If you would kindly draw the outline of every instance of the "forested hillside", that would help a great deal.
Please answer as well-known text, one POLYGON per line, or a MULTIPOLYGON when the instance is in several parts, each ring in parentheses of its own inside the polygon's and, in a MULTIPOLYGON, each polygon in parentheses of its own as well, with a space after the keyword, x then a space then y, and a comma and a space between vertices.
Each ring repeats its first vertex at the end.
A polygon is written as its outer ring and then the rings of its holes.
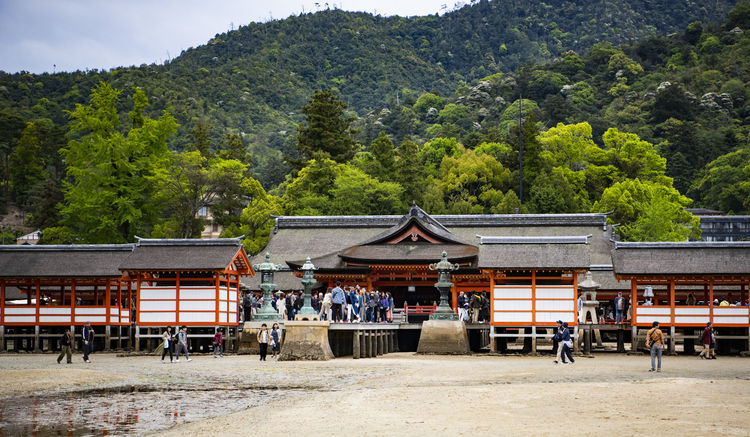
POLYGON ((481 1, 440 17, 390 18, 332 10, 239 28, 164 64, 102 72, 0 75, 0 136, 5 197, 29 211, 28 225, 45 228, 45 242, 108 242, 132 240, 133 235, 195 236, 201 225, 194 212, 208 205, 226 228, 225 235, 247 235, 248 250, 259 251, 270 229, 269 214, 344 214, 399 213, 414 200, 431 213, 566 212, 615 211, 611 217, 625 239, 681 239, 697 236, 695 219, 683 210, 688 204, 738 213, 750 211, 750 177, 748 135, 750 111, 750 2, 741 3, 725 16, 734 2, 650 1, 612 2, 588 1, 571 2, 481 1), (524 148, 522 194, 519 183, 519 136, 524 148), (93 170, 91 162, 114 153, 118 157, 93 170), (116 204, 105 221, 97 209, 116 204), (519 95, 523 95, 521 131, 519 135, 519 95))

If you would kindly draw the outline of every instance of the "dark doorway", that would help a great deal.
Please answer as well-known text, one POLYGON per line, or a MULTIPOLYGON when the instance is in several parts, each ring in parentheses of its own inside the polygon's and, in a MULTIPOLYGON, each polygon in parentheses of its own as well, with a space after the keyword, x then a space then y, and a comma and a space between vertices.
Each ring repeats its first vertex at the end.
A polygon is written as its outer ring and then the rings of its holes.
POLYGON ((394 307, 402 309, 406 301, 410 305, 428 305, 439 304, 440 294, 434 286, 415 286, 415 291, 411 292, 408 291, 408 286, 391 286, 386 283, 377 284, 375 288, 379 291, 384 292, 390 292, 394 300, 394 307))

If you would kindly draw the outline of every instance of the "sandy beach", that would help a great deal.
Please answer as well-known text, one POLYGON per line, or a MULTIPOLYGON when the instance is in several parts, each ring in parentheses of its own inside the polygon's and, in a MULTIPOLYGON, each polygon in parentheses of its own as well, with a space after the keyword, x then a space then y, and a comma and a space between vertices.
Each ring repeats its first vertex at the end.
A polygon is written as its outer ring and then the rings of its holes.
POLYGON ((418 356, 411 353, 396 353, 373 359, 342 358, 327 362, 258 362, 257 356, 197 357, 192 362, 161 365, 155 357, 120 357, 98 353, 91 364, 57 365, 51 355, 0 355, 0 401, 9 404, 18 396, 110 389, 126 386, 155 386, 201 390, 220 401, 222 390, 248 390, 247 396, 269 393, 241 409, 223 408, 206 418, 180 420, 149 431, 164 436, 203 435, 273 435, 291 424, 294 434, 321 435, 359 435, 372 432, 382 435, 546 435, 573 429, 577 435, 599 435, 616 430, 619 435, 750 435, 750 360, 734 356, 707 361, 689 357, 665 357, 662 373, 648 373, 648 357, 605 354, 579 359, 572 365, 554 365, 550 356, 535 357, 478 355, 463 357, 418 356))

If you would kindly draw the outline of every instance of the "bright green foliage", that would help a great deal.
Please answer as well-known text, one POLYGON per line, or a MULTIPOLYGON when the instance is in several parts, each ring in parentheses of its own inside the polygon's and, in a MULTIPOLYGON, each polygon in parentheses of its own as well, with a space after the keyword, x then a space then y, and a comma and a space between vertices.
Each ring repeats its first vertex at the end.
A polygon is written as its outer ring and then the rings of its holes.
POLYGON ((257 254, 266 246, 270 233, 274 226, 274 220, 272 216, 284 215, 281 198, 267 194, 260 184, 253 179, 248 179, 248 190, 251 194, 252 200, 248 206, 242 211, 239 228, 231 235, 228 234, 232 229, 231 225, 222 237, 236 237, 240 235, 245 235, 243 242, 245 249, 251 254, 257 254))
POLYGON ((470 122, 469 117, 469 113, 468 108, 451 103, 449 103, 439 112, 438 117, 438 121, 443 124, 450 123, 450 124, 459 125, 468 121, 470 122))
POLYGON ((438 168, 444 157, 448 156, 455 157, 461 153, 460 148, 457 142, 456 138, 436 138, 434 140, 424 144, 419 153, 420 160, 424 164, 426 171, 430 174, 437 174, 438 168))
POLYGON ((619 72, 625 79, 632 79, 644 72, 644 71, 641 65, 620 51, 612 55, 609 60, 608 67, 609 74, 615 75, 619 72))
POLYGON ((445 104, 445 100, 444 98, 428 92, 421 95, 417 98, 416 102, 413 107, 414 111, 421 116, 425 115, 430 108, 436 108, 437 110, 441 110, 445 104))
MULTIPOLYGON (((620 178, 651 180, 667 184, 667 179, 664 175, 666 167, 666 159, 659 155, 652 144, 639 138, 636 134, 622 133, 615 128, 610 128, 602 135, 608 163, 616 167, 621 174, 620 178)), ((668 184, 671 185, 671 179, 668 184)))
POLYGON ((443 159, 440 168, 440 181, 439 185, 444 195, 446 205, 451 213, 457 213, 469 210, 475 213, 489 212, 501 197, 503 192, 509 189, 512 183, 512 173, 493 157, 486 154, 478 154, 471 150, 463 150, 461 154, 455 157, 447 156, 443 159))
POLYGON ((301 169, 296 177, 287 186, 282 199, 283 210, 289 215, 329 215, 329 193, 338 175, 338 165, 330 159, 312 159, 307 166, 301 169))
POLYGON ((605 190, 600 201, 593 206, 592 212, 613 212, 608 217, 608 223, 619 223, 618 232, 625 241, 681 241, 691 238, 696 238, 700 235, 698 218, 683 209, 693 203, 690 199, 682 195, 670 185, 636 179, 627 179, 613 185, 605 190))
POLYGON ((519 117, 519 111, 523 111, 523 118, 526 119, 532 114, 538 113, 539 107, 537 103, 532 100, 524 99, 519 106, 519 100, 515 101, 503 111, 500 123, 500 128, 503 133, 510 136, 509 131, 511 127, 518 127, 519 117))
POLYGON ((338 175, 330 192, 331 197, 329 215, 397 214, 402 213, 405 207, 402 201, 403 189, 399 184, 391 182, 382 182, 366 174, 355 167, 345 164, 340 166, 338 175))
POLYGON ((331 91, 325 91, 317 90, 302 109, 305 119, 305 124, 299 124, 297 138, 297 149, 300 155, 306 160, 322 157, 331 159, 337 162, 346 162, 354 156, 356 144, 353 137, 356 133, 351 124, 356 118, 345 115, 346 105, 331 91))
POLYGON ((118 113, 116 107, 120 92, 107 84, 101 82, 92 92, 89 105, 77 105, 71 116, 71 135, 82 135, 62 149, 68 168, 64 187, 63 223, 75 232, 82 242, 93 243, 119 243, 132 241, 137 234, 148 235, 155 221, 158 206, 151 201, 154 188, 149 179, 167 155, 166 141, 176 130, 177 124, 172 116, 166 112, 157 119, 143 118, 141 127, 132 128, 124 133, 120 130, 118 113))
POLYGON ((212 127, 201 119, 195 126, 189 135, 190 142, 187 147, 187 150, 198 151, 203 156, 207 158, 211 157, 212 153, 211 131, 212 127))
POLYGON ((696 181, 693 189, 706 206, 732 214, 750 214, 750 147, 746 147, 724 155, 709 163, 696 181))

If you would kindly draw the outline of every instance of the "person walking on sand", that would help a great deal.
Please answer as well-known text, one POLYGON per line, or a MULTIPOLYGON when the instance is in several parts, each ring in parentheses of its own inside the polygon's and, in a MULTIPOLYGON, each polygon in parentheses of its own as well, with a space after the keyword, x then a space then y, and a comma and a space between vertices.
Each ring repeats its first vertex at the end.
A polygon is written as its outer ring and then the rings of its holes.
POLYGON ((650 372, 661 372, 662 354, 664 343, 664 336, 659 327, 659 322, 655 320, 652 324, 652 328, 647 332, 646 339, 646 347, 650 348, 651 364, 650 372), (658 356, 658 366, 655 367, 655 360, 658 356))
POLYGON ((272 356, 274 359, 278 358, 278 354, 280 353, 280 348, 281 344, 282 334, 278 323, 274 323, 272 327, 271 334, 271 346, 272 356))
POLYGON ((561 337, 561 341, 559 346, 562 350, 562 364, 568 364, 565 360, 566 356, 571 364, 576 363, 572 356, 571 350, 572 348, 572 342, 570 332, 568 328, 568 323, 564 322, 562 326, 561 337))
POLYGON ((259 344, 260 356, 260 361, 266 361, 266 358, 268 350, 268 345, 271 339, 267 327, 266 323, 263 323, 257 335, 257 339, 259 344))
POLYGON ((61 351, 57 359, 57 363, 60 364, 65 355, 67 364, 72 364, 72 354, 71 350, 72 340, 70 329, 66 329, 60 340, 61 351))
POLYGON ((94 339, 94 331, 89 321, 87 321, 83 328, 82 336, 83 346, 83 361, 87 363, 91 363, 89 356, 90 353, 93 353, 94 339))
POLYGON ((561 361, 562 347, 561 341, 562 337, 562 320, 557 320, 557 326, 554 331, 552 339, 553 343, 553 350, 555 351, 556 357, 553 363, 557 364, 561 361))
POLYGON ((213 340, 213 357, 217 359, 217 349, 220 357, 224 358, 223 351, 223 338, 221 330, 222 329, 217 327, 213 340))
POLYGON ((167 352, 169 353, 170 357, 170 363, 174 363, 173 356, 173 352, 174 336, 171 330, 171 326, 167 326, 166 331, 162 334, 163 344, 163 349, 161 359, 163 365, 165 363, 164 359, 167 352))
POLYGON ((180 352, 183 351, 187 362, 192 361, 189 356, 188 347, 187 334, 187 330, 186 326, 182 326, 179 332, 178 331, 177 339, 176 362, 180 362, 179 361, 180 352))

